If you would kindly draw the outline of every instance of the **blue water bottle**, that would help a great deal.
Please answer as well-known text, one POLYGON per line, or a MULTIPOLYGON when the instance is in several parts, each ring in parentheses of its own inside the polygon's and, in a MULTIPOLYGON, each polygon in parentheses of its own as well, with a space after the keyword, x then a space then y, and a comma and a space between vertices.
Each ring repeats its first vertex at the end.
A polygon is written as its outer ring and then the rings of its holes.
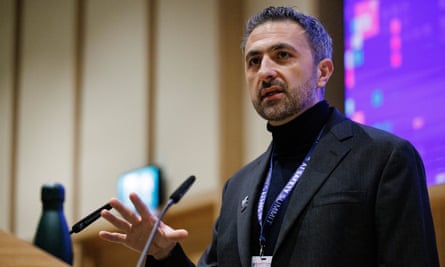
POLYGON ((42 211, 35 237, 33 243, 37 246, 72 266, 73 258, 72 243, 63 209, 63 205, 65 197, 65 191, 63 185, 57 183, 53 184, 46 184, 42 186, 41 191, 42 211))

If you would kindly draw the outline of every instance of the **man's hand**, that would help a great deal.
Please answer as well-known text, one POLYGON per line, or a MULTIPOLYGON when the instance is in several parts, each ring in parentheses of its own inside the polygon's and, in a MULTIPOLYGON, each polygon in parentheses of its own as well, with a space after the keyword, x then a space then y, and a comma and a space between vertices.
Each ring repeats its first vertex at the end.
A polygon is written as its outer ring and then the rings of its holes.
MULTIPOLYGON (((107 210, 103 210, 100 215, 121 231, 119 232, 99 231, 99 237, 108 241, 122 244, 130 248, 138 251, 142 251, 149 236, 157 220, 157 217, 151 213, 147 207, 135 193, 131 193, 129 197, 139 214, 134 213, 132 210, 117 199, 113 198, 109 202, 112 207, 119 212, 122 217, 118 217, 107 210)), ((161 222, 148 253, 157 259, 162 259, 168 256, 178 241, 185 239, 188 235, 187 231, 183 229, 176 230, 161 222)))

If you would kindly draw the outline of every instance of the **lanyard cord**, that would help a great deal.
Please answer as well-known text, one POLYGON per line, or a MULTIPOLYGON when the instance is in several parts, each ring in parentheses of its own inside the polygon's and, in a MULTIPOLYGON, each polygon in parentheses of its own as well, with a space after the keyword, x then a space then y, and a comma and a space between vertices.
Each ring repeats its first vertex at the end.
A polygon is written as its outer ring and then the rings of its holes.
POLYGON ((312 153, 319 141, 323 132, 325 127, 323 126, 305 157, 291 178, 283 188, 274 201, 270 207, 263 222, 263 212, 267 196, 270 186, 272 176, 273 162, 273 155, 270 159, 270 164, 268 172, 258 203, 258 207, 257 212, 258 220, 260 227, 260 234, 259 238, 260 244, 260 256, 264 256, 264 249, 266 245, 266 238, 264 234, 266 228, 271 228, 273 222, 279 212, 281 207, 284 202, 288 197, 299 180, 304 172, 310 160, 312 153))

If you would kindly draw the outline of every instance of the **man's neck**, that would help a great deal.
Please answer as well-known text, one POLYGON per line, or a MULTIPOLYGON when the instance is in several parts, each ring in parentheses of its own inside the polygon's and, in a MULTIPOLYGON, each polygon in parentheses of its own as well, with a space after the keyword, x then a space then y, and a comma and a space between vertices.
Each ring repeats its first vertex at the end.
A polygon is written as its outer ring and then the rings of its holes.
POLYGON ((329 115, 329 104, 325 101, 321 101, 285 124, 277 126, 272 125, 269 123, 266 128, 272 133, 273 138, 274 152, 287 154, 293 151, 301 149, 312 144, 322 127, 325 123, 329 115))

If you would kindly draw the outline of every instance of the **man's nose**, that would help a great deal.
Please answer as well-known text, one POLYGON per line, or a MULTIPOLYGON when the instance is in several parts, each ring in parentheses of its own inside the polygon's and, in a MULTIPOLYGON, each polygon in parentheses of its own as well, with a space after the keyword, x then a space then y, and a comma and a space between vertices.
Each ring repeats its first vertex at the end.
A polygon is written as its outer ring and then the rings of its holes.
POLYGON ((268 57, 263 57, 263 59, 262 59, 259 71, 258 70, 259 78, 262 80, 269 80, 276 77, 277 73, 276 69, 276 65, 274 61, 268 57))

